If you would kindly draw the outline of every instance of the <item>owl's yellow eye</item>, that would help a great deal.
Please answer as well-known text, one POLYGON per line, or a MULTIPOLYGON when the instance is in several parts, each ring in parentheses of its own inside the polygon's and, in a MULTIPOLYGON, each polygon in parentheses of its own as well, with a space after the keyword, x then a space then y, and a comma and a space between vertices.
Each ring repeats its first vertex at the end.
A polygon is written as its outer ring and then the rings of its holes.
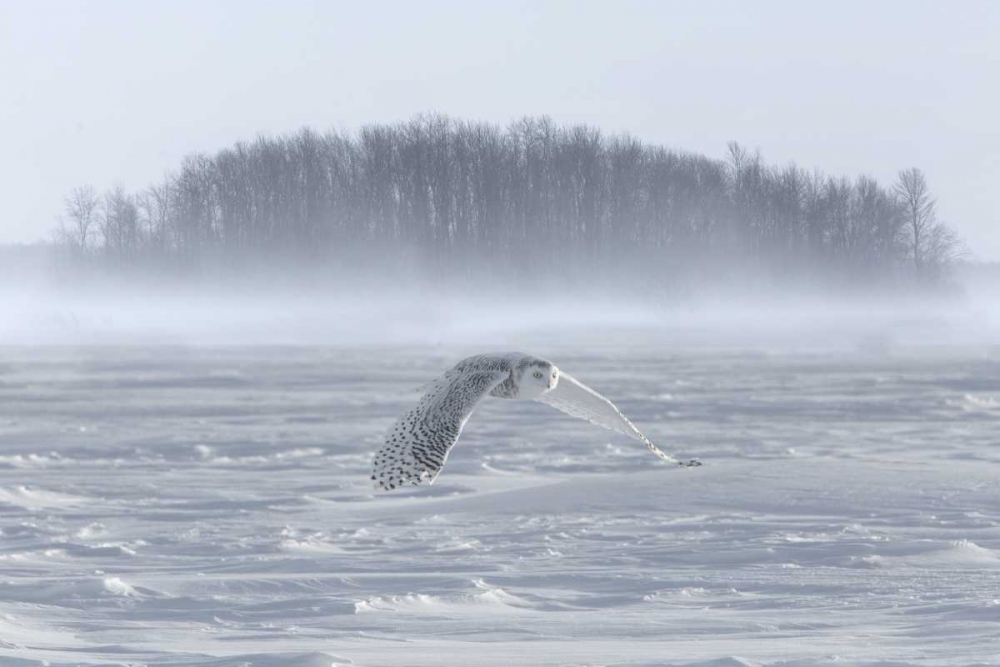
POLYGON ((533 377, 537 379, 541 379, 542 377, 542 373, 537 371, 533 373, 533 377))

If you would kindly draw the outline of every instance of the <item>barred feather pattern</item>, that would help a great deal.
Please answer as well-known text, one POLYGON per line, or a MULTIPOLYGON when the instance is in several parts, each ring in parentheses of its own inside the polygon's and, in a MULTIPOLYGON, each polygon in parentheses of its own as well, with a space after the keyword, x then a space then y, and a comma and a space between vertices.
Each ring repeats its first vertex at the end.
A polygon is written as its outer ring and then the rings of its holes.
POLYGON ((372 480, 379 489, 391 490, 406 484, 432 483, 443 466, 451 449, 457 441, 465 424, 478 402, 499 384, 510 377, 510 368, 504 369, 502 363, 474 364, 469 359, 457 366, 433 383, 430 389, 416 405, 399 419, 390 431, 383 446, 375 456, 372 480))

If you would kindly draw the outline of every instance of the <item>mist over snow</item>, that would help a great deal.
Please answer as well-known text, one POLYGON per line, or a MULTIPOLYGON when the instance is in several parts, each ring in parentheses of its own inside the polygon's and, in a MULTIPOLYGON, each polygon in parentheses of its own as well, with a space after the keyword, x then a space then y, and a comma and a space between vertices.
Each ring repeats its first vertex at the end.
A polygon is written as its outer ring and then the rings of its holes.
POLYGON ((495 281, 442 281, 418 275, 404 280, 374 271, 338 274, 290 271, 231 274, 217 280, 103 274, 59 276, 42 254, 0 268, 0 345, 107 345, 130 344, 242 345, 278 344, 339 346, 477 344, 499 346, 542 341, 613 345, 619 341, 639 339, 679 346, 764 346, 847 349, 872 345, 886 349, 894 345, 992 345, 999 339, 1000 307, 997 271, 974 266, 959 272, 948 288, 929 292, 863 293, 808 287, 742 284, 686 289, 662 283, 644 292, 591 282, 575 286, 544 281, 508 286, 495 281))

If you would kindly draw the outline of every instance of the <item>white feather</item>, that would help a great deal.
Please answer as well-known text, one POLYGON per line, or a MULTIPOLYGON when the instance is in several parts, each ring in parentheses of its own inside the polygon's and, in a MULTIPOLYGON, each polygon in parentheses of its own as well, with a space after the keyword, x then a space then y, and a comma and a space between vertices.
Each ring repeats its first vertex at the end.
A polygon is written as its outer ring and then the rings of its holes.
POLYGON ((644 443, 649 450, 664 460, 682 465, 698 465, 690 462, 684 464, 663 452, 642 433, 611 401, 565 372, 560 371, 557 386, 533 399, 546 404, 572 416, 586 420, 591 423, 622 434, 644 443))

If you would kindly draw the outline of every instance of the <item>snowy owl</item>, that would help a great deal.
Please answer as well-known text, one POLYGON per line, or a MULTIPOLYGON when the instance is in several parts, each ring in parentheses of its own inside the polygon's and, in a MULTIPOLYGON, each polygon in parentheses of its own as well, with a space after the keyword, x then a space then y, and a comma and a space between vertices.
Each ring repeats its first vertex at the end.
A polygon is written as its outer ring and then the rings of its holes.
POLYGON ((401 417, 387 435, 385 443, 375 456, 372 480, 378 488, 390 490, 405 484, 433 483, 445 463, 451 449, 456 443, 465 424, 479 401, 488 395, 498 398, 540 401, 571 415, 638 440, 661 459, 683 466, 701 465, 697 460, 680 462, 660 450, 609 400, 544 359, 521 353, 497 353, 472 356, 461 361, 429 385, 429 389, 417 405, 401 417))

